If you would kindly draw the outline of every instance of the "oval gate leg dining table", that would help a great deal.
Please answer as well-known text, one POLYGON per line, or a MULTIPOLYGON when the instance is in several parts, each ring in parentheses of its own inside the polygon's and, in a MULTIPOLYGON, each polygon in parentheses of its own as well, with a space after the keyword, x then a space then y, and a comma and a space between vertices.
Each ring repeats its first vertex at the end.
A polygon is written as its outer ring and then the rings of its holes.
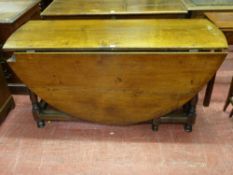
MULTIPOLYGON (((44 101, 75 119, 80 119, 105 124, 126 125, 144 122, 163 116, 185 105, 185 111, 189 115, 195 114, 196 95, 211 78, 224 60, 226 55, 224 51, 228 46, 223 33, 215 26, 207 20, 201 19, 162 19, 160 20, 72 20, 30 21, 15 32, 4 45, 5 50, 14 52, 15 60, 9 64, 31 91, 44 101)), ((41 122, 47 118, 41 118, 39 107, 37 122, 41 122)), ((191 125, 187 119, 185 125, 191 125)), ((189 127, 185 127, 190 131, 189 127)))

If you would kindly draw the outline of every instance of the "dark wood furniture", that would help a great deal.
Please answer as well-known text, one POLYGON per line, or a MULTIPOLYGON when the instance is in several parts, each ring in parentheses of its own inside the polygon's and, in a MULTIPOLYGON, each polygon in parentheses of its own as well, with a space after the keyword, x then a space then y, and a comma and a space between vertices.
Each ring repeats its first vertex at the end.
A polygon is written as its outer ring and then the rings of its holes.
POLYGON ((196 95, 189 101, 182 106, 182 109, 176 110, 178 111, 173 111, 170 113, 161 117, 156 118, 152 120, 152 130, 157 131, 158 131, 159 125, 162 124, 169 124, 167 123, 176 124, 184 124, 184 130, 187 132, 191 132, 193 124, 195 124, 196 118, 196 108, 198 100, 198 95, 196 95))
MULTIPOLYGON (((189 19, 131 20, 127 20, 56 20, 30 21, 13 35, 9 39, 4 46, 5 50, 14 52, 14 61, 10 63, 11 67, 32 91, 31 96, 35 118, 39 126, 43 126, 45 120, 66 120, 65 115, 52 117, 44 110, 48 104, 76 119, 81 119, 100 123, 124 125, 142 122, 163 116, 184 105, 184 110, 187 116, 181 119, 189 132, 195 119, 195 108, 197 99, 196 95, 217 70, 225 58, 226 53, 221 50, 228 47, 224 36, 219 29, 207 20, 199 19, 189 19), (203 69, 208 62, 208 67, 203 69)), ((153 121, 153 129, 157 128, 156 120, 153 121)))
POLYGON ((9 67, 6 62, 6 61, 12 54, 13 53, 7 52, 3 52, 1 48, 8 37, 17 29, 26 22, 31 19, 39 19, 40 15, 39 4, 40 0, 24 0, 20 1, 14 0, 0 0, 0 60, 2 64, 0 66, 2 66, 4 74, 7 80, 7 83, 12 93, 27 93, 25 85, 21 82, 15 74, 9 67))
POLYGON ((14 101, 6 85, 5 79, 3 75, 2 69, 0 66, 0 124, 4 121, 7 116, 9 111, 14 107, 14 101))
MULTIPOLYGON (((224 111, 226 111, 226 110, 230 104, 233 106, 233 76, 232 79, 230 87, 226 101, 224 107, 224 111)), ((232 117, 233 115, 233 108, 229 116, 232 117)))
MULTIPOLYGON (((218 27, 222 30, 226 37, 229 45, 232 45, 233 43, 233 12, 209 12, 204 15, 210 20, 218 27)), ((203 106, 209 106, 211 99, 213 89, 215 81, 215 79, 216 75, 214 75, 212 79, 209 82, 207 86, 205 95, 203 104, 205 105, 203 106)))

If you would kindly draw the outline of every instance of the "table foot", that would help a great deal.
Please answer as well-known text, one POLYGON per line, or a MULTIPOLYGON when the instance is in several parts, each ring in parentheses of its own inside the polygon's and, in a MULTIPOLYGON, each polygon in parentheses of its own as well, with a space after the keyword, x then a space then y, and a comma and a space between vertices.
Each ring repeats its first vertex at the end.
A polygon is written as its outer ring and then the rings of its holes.
POLYGON ((157 132, 159 128, 159 120, 153 120, 152 123, 152 130, 155 132, 157 132))
POLYGON ((187 132, 192 132, 192 124, 185 124, 184 126, 184 130, 187 132))
POLYGON ((45 121, 44 120, 41 120, 37 121, 37 127, 40 128, 44 128, 45 126, 45 121))

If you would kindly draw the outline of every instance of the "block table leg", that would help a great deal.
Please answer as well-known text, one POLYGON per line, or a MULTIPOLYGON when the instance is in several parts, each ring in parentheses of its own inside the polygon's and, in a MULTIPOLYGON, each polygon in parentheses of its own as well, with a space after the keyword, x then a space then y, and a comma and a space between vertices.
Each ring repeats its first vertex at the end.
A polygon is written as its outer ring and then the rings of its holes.
POLYGON ((32 104, 32 108, 33 116, 34 118, 37 123, 38 128, 42 128, 45 127, 45 121, 40 119, 40 112, 41 108, 38 101, 38 96, 36 94, 29 90, 30 99, 32 104))

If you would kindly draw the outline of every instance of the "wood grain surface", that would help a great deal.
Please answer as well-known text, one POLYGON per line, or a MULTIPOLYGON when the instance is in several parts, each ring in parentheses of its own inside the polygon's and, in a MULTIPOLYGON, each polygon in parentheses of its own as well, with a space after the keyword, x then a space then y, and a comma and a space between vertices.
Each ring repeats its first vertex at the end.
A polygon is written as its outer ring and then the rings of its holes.
POLYGON ((100 51, 107 50, 111 51, 118 50, 132 50, 136 51, 143 50, 158 50, 162 49, 165 50, 170 49, 170 50, 193 49, 217 49, 228 48, 227 43, 223 34, 217 27, 207 20, 203 19, 171 19, 169 20, 57 20, 31 21, 24 25, 13 34, 8 40, 4 46, 4 49, 9 50, 30 50, 75 51, 79 50, 86 51, 100 51))
POLYGON ((128 15, 133 14, 137 15, 138 14, 179 14, 188 13, 183 3, 179 0, 141 0, 136 0, 138 1, 132 0, 88 0, 90 1, 82 0, 55 0, 40 14, 43 16, 68 16, 91 15, 122 15, 126 14, 128 15))
POLYGON ((108 52, 104 53, 48 53, 16 53, 16 62, 11 63, 11 66, 24 83, 33 91, 52 106, 75 117, 95 122, 109 124, 127 124, 136 123, 149 120, 163 115, 168 113, 184 104, 199 92, 220 66, 226 55, 221 53, 136 53, 112 53, 108 52))
POLYGON ((14 33, 5 44, 4 49, 14 51, 21 51, 15 53, 16 61, 9 64, 23 82, 35 93, 51 105, 58 109, 75 117, 95 122, 110 124, 128 124, 141 122, 164 115, 181 106, 197 94, 200 89, 206 84, 218 69, 227 53, 221 53, 221 49, 227 48, 227 42, 222 32, 209 21, 201 19, 193 20, 63 20, 41 21, 32 21, 26 24, 14 33))

